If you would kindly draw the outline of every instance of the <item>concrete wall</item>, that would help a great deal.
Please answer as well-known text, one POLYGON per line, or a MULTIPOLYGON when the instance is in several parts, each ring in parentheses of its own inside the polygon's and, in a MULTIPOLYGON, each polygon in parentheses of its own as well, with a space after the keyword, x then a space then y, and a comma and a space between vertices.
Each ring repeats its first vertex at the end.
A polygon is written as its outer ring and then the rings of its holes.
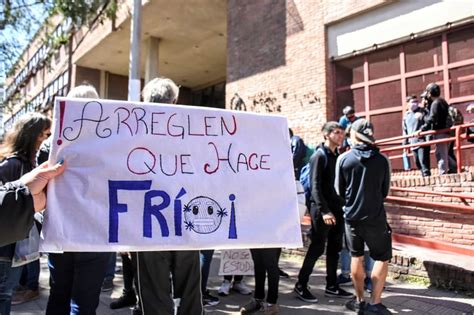
POLYGON ((332 25, 328 27, 328 50, 329 56, 335 57, 346 54, 378 44, 405 37, 409 38, 411 34, 414 34, 466 18, 474 16, 474 2, 470 1, 434 0, 412 0, 410 1, 397 1, 392 4, 378 8, 372 11, 361 14, 355 17, 332 25))

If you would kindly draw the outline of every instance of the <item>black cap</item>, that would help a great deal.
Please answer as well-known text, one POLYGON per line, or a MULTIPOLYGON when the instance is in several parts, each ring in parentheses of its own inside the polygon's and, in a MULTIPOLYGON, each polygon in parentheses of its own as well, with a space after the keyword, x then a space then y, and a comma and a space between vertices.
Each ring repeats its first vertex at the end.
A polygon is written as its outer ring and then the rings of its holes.
POLYGON ((355 121, 351 124, 351 130, 353 130, 356 132, 357 138, 366 143, 372 144, 375 143, 375 139, 373 135, 374 133, 374 128, 372 124, 367 120, 363 118, 362 118, 355 121))

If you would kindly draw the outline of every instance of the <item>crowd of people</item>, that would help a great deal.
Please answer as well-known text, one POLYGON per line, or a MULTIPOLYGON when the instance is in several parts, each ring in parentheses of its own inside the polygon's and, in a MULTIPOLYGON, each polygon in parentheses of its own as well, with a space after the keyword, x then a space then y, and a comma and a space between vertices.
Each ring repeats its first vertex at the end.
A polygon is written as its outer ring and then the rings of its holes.
MULTIPOLYGON (((383 202, 388 193, 390 184, 390 162, 379 151, 374 138, 374 126, 367 120, 357 116, 352 106, 346 106, 339 122, 331 121, 324 123, 321 132, 323 140, 309 156, 303 140, 290 131, 290 140, 296 179, 308 175, 307 209, 311 218, 310 243, 294 287, 296 297, 307 303, 317 303, 318 299, 307 285, 317 260, 326 252, 326 283, 324 295, 333 298, 347 299, 346 308, 360 314, 391 314, 382 303, 381 298, 388 270, 388 263, 392 256, 391 230, 388 224, 383 202), (353 284, 355 295, 341 287, 353 284), (365 301, 365 290, 371 294, 369 300, 365 301), (308 163, 308 173, 302 170, 308 163), (342 273, 337 274, 339 264, 342 273)), ((0 180, 0 278, 0 314, 9 315, 11 304, 23 303, 38 298, 39 261, 36 259, 26 264, 16 265, 18 242, 28 238, 33 228, 41 230, 41 212, 46 206, 45 188, 48 181, 64 171, 66 164, 63 160, 52 166, 47 165, 51 142, 51 120, 43 114, 25 114, 8 133, 1 147, 0 180)), ((188 250, 120 253, 124 283, 123 294, 109 305, 111 309, 133 307, 132 314, 176 314, 203 314, 204 307, 218 304, 220 300, 207 289, 210 265, 214 254, 213 250, 188 250)), ((100 292, 112 289, 117 253, 65 252, 47 254, 50 273, 50 290, 46 311, 48 315, 79 314, 95 314, 99 301, 100 292)), ((446 101, 440 97, 440 87, 432 82, 421 95, 421 103, 415 95, 407 98, 408 110, 403 119, 404 144, 420 144, 411 147, 416 164, 424 176, 430 176, 429 147, 423 144, 428 138, 419 134, 428 130, 442 130, 459 121, 449 122, 455 117, 446 101)), ((255 287, 249 303, 241 307, 241 314, 278 314, 279 278, 288 275, 278 267, 281 248, 250 249, 254 265, 255 287)), ((148 82, 143 91, 143 102, 177 104, 180 89, 171 79, 157 78, 148 82)), ((232 290, 246 296, 252 294, 242 275, 225 276, 218 292, 219 297, 228 296, 232 290)), ((436 156, 440 174, 447 174, 452 168, 449 143, 436 143, 436 156)), ((72 89, 67 96, 78 98, 100 98, 92 85, 84 84, 72 89)), ((446 139, 450 133, 434 134, 434 139, 446 139)))

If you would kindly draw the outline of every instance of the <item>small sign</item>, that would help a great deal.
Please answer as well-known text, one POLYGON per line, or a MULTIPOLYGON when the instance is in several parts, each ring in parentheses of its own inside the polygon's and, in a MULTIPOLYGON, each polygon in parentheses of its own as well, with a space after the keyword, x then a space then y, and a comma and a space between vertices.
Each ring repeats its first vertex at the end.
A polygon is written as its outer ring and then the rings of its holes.
POLYGON ((250 251, 251 250, 245 249, 233 249, 231 250, 225 250, 221 251, 221 257, 219 271, 219 275, 254 275, 254 266, 250 251))

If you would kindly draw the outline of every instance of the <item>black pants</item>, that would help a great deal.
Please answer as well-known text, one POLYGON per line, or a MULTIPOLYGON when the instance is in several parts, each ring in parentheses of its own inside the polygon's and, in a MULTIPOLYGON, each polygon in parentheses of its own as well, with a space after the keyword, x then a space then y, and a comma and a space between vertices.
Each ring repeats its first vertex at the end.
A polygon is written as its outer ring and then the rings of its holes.
POLYGON ((342 244, 344 225, 342 216, 336 218, 336 225, 332 226, 326 225, 323 220, 321 215, 318 215, 316 222, 312 224, 311 237, 311 243, 306 254, 303 264, 298 276, 298 280, 299 284, 306 286, 313 271, 316 262, 323 253, 326 246, 326 287, 328 288, 336 285, 337 277, 337 270, 339 257, 339 253, 342 248, 342 244))
POLYGON ((412 152, 414 156, 415 163, 418 169, 422 172, 422 176, 429 176, 431 175, 430 168, 430 146, 423 146, 425 147, 420 147, 416 149, 413 149, 412 152))
POLYGON ((255 282, 255 291, 254 295, 255 299, 259 299, 263 300, 265 297, 265 284, 266 274, 268 277, 268 292, 266 301, 271 304, 276 304, 278 299, 279 281, 278 256, 278 248, 266 248, 264 249, 250 249, 254 264, 255 282))
POLYGON ((201 315, 203 312, 200 287, 201 277, 199 251, 162 251, 160 252, 143 252, 139 253, 137 262, 142 310, 144 315, 167 314, 171 315, 174 314, 174 303, 173 298, 180 298, 180 304, 177 315, 201 315))
POLYGON ((137 273, 136 266, 136 258, 137 252, 131 252, 130 255, 126 254, 121 254, 122 264, 122 268, 124 284, 123 295, 135 295, 136 293, 134 287, 138 289, 137 273))
POLYGON ((50 284, 51 288, 46 311, 46 315, 63 315, 68 314, 95 315, 99 302, 101 287, 103 281, 110 256, 110 253, 69 252, 59 254, 49 254, 50 284))

